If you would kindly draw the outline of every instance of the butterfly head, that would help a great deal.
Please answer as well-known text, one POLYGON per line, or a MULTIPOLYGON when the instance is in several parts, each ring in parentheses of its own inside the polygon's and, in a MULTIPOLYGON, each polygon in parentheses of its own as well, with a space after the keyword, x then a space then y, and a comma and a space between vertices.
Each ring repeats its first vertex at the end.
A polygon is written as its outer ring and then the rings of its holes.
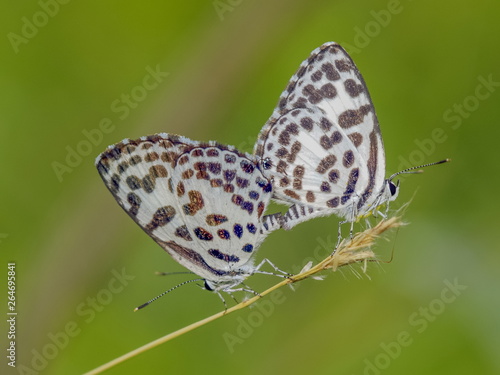
POLYGON ((376 214, 376 213, 380 213, 380 208, 385 204, 396 199, 399 193, 399 180, 396 184, 389 179, 386 179, 384 183, 383 187, 380 191, 374 198, 372 202, 367 204, 360 209, 354 219, 358 221, 376 214))
POLYGON ((204 283, 203 288, 209 291, 217 293, 221 291, 230 291, 234 287, 242 283, 250 274, 242 270, 237 271, 233 271, 226 277, 222 277, 217 280, 204 279, 204 283))
POLYGON ((227 282, 223 282, 205 279, 204 282, 204 289, 211 292, 218 292, 219 290, 223 290, 228 283, 227 282))
POLYGON ((396 199, 399 193, 399 179, 396 184, 389 179, 387 180, 386 181, 386 188, 387 194, 386 192, 387 201, 392 201, 396 199))
POLYGON ((209 291, 213 291, 217 288, 216 287, 212 281, 208 280, 204 280, 204 288, 209 291))

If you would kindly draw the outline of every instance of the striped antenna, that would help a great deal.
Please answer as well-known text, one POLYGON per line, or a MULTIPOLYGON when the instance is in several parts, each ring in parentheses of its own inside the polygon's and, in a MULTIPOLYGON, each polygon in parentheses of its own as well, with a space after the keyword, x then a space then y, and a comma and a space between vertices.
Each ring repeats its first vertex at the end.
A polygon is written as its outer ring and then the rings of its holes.
POLYGON ((139 310, 145 307, 153 302, 159 298, 183 285, 193 282, 200 281, 205 281, 205 279, 193 279, 181 283, 166 291, 157 296, 145 303, 139 306, 134 309, 134 312, 139 310))
POLYGON ((446 163, 451 161, 451 159, 445 159, 440 161, 426 164, 405 169, 392 175, 387 179, 391 182, 393 178, 401 174, 410 174, 423 173, 423 171, 421 170, 415 170, 417 169, 435 165, 446 163))

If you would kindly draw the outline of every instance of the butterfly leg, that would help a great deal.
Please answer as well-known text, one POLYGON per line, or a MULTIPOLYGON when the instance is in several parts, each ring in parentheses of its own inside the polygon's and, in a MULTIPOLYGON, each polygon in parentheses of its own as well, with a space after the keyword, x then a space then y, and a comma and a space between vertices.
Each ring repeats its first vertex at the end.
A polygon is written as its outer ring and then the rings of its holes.
POLYGON ((236 292, 247 292, 255 295, 261 297, 261 295, 257 292, 252 289, 247 285, 243 283, 238 284, 244 286, 241 288, 233 288, 234 286, 233 284, 233 287, 229 287, 226 289, 223 290, 233 297, 234 300, 234 298, 231 293, 236 292))
POLYGON ((390 205, 389 203, 391 202, 387 202, 386 205, 385 211, 383 215, 381 216, 385 219, 387 218, 389 214, 390 205))
POLYGON ((353 238, 354 225, 354 221, 351 221, 350 230, 350 240, 354 239, 353 238))
POLYGON ((377 214, 378 214, 383 218, 381 219, 386 219, 387 217, 388 208, 387 208, 385 213, 381 213, 383 212, 377 210, 377 214))
POLYGON ((336 250, 339 246, 341 242, 342 238, 342 232, 341 228, 343 224, 347 223, 349 221, 343 220, 345 221, 340 221, 338 225, 338 235, 337 244, 336 244, 334 252, 336 251, 336 250))
POLYGON ((373 204, 373 209, 371 212, 374 217, 378 217, 379 214, 383 219, 386 219, 389 212, 389 201, 384 202, 384 201, 380 195, 375 201, 373 204), (381 207, 385 204, 385 208, 384 212, 381 211, 381 207))
POLYGON ((280 269, 272 263, 269 259, 265 258, 255 267, 254 273, 258 273, 263 274, 272 275, 285 278, 292 276, 292 274, 286 272, 280 269), (271 273, 273 272, 261 271, 260 268, 266 263, 270 265, 273 269, 282 274, 271 273))
POLYGON ((367 217, 364 218, 366 228, 371 228, 372 226, 372 225, 369 218, 367 217))
POLYGON ((349 237, 351 241, 353 239, 354 225, 354 221, 344 220, 339 222, 338 231, 338 237, 337 244, 336 244, 334 252, 336 251, 336 250, 339 246, 342 240, 342 233, 341 228, 343 224, 351 223, 350 224, 350 226, 349 237))
MULTIPOLYGON (((225 300, 219 291, 215 291, 215 292, 219 297, 223 303, 224 307, 224 314, 226 313, 228 308, 225 300)), ((230 292, 226 292, 234 299, 237 304, 238 302, 230 292)))
POLYGON ((389 208, 387 204, 385 211, 385 213, 381 212, 382 211, 378 208, 381 206, 376 206, 378 207, 374 208, 372 212, 371 211, 373 217, 378 218, 378 216, 381 216, 384 220, 387 216, 387 215, 389 208))

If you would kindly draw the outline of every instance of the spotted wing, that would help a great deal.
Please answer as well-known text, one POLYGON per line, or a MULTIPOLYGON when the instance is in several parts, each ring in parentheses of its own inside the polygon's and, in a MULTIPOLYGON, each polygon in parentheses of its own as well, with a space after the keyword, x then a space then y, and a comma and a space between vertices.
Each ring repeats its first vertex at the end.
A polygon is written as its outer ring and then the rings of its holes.
POLYGON ((374 107, 362 76, 345 50, 338 44, 329 42, 314 50, 309 58, 303 62, 283 93, 271 117, 261 131, 253 153, 262 160, 266 177, 274 179, 274 197, 278 200, 295 205, 294 210, 300 209, 306 214, 286 216, 294 221, 289 227, 312 217, 334 213, 350 220, 367 209, 384 183, 385 159, 383 143, 374 107))
POLYGON ((261 173, 249 155, 242 154, 235 150, 212 142, 204 143, 195 142, 183 137, 162 134, 134 140, 125 140, 109 148, 97 158, 96 163, 99 173, 119 204, 136 222, 143 229, 177 261, 193 272, 206 279, 218 281, 231 277, 231 271, 247 263, 268 232, 279 227, 275 216, 262 216, 272 195, 272 185, 261 173))
MULTIPOLYGON (((253 160, 235 150, 218 145, 196 147, 179 157, 172 180, 172 190, 175 195, 175 208, 177 215, 172 222, 154 231, 153 235, 162 240, 167 240, 167 250, 182 264, 189 268, 194 259, 199 272, 199 267, 209 271, 210 275, 201 275, 208 279, 214 280, 214 276, 222 277, 251 263, 252 256, 268 233, 262 222, 264 212, 272 196, 272 184, 262 174, 253 160), (196 254, 189 253, 194 250, 196 254)), ((274 230, 280 226, 276 223, 274 230)))
POLYGON ((163 133, 134 140, 126 139, 121 142, 111 146, 96 158, 96 167, 104 182, 119 204, 132 218, 140 226, 145 229, 151 221, 152 216, 165 201, 172 199, 172 194, 169 190, 169 181, 173 175, 175 160, 188 148, 199 144, 186 138, 163 133))

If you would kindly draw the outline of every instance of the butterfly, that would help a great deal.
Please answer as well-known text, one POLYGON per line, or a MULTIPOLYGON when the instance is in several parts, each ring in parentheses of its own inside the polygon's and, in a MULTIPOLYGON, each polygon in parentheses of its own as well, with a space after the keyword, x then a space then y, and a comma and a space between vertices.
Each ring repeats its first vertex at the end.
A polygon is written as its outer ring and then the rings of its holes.
POLYGON ((220 292, 253 291, 240 285, 249 276, 255 273, 269 273, 260 270, 261 266, 270 262, 266 259, 254 266, 254 254, 267 235, 280 227, 279 214, 263 216, 274 190, 271 183, 261 172, 253 156, 242 153, 230 146, 225 146, 215 142, 201 143, 179 136, 162 133, 134 140, 126 139, 108 148, 96 158, 97 169, 104 182, 119 204, 142 229, 175 260, 189 270, 202 278, 191 281, 203 280, 205 289, 216 292, 224 302, 220 292))
POLYGON ((417 173, 410 171, 418 167, 399 172, 386 179, 384 146, 379 124, 372 101, 363 77, 346 51, 338 43, 328 42, 314 50, 308 59, 302 63, 281 95, 277 107, 259 134, 254 150, 254 155, 261 160, 263 174, 274 182, 274 200, 291 205, 283 218, 283 228, 289 229, 302 222, 312 218, 334 214, 344 219, 341 223, 350 222, 352 235, 352 223, 364 217, 377 213, 380 206, 394 200, 398 196, 399 186, 391 181, 399 173, 417 173))

